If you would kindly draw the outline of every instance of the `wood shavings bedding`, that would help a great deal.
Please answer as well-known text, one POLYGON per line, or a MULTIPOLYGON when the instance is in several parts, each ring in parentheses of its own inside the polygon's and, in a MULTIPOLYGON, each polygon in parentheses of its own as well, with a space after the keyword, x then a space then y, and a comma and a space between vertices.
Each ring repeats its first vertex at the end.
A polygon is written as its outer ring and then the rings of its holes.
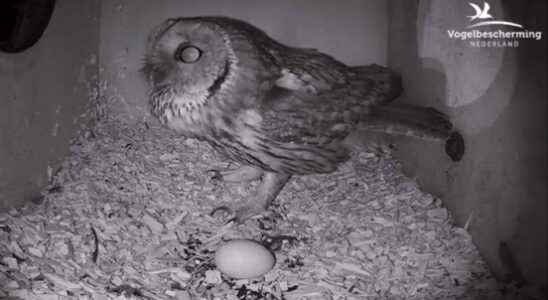
POLYGON ((143 123, 130 127, 114 120, 102 123, 72 145, 71 154, 44 193, 43 202, 0 214, 0 295, 31 299, 504 299, 466 231, 452 226, 450 215, 437 199, 420 191, 416 184, 401 174, 398 164, 387 152, 356 151, 351 159, 334 174, 294 177, 276 200, 276 220, 252 220, 243 225, 226 224, 208 215, 210 211, 221 204, 232 204, 252 195, 256 184, 228 184, 212 181, 206 170, 228 165, 206 145, 196 140, 183 138, 165 129, 143 123), (222 275, 212 263, 213 253, 221 241, 233 238, 250 238, 261 241, 279 235, 293 237, 279 242, 276 253, 277 262, 273 270, 257 280, 232 280, 222 275))

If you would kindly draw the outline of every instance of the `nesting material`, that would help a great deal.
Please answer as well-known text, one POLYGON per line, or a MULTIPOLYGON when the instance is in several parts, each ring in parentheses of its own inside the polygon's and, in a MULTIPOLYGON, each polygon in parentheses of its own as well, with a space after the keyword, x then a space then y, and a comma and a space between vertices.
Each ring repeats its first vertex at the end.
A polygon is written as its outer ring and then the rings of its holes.
POLYGON ((332 174, 294 177, 280 194, 269 218, 253 219, 240 226, 208 215, 215 206, 236 204, 252 196, 257 183, 231 184, 211 180, 208 170, 230 166, 204 143, 179 136, 172 132, 149 124, 127 126, 120 122, 109 120, 101 123, 72 146, 71 153, 45 190, 41 204, 33 204, 0 215, 0 296, 12 296, 24 299, 329 299, 504 299, 498 294, 496 284, 465 230, 453 226, 450 215, 438 199, 421 191, 413 181, 403 176, 397 163, 388 152, 358 149, 349 161, 332 174), (276 253, 276 266, 258 279, 231 279, 222 274, 214 265, 215 249, 228 239, 251 239, 261 241, 276 253))

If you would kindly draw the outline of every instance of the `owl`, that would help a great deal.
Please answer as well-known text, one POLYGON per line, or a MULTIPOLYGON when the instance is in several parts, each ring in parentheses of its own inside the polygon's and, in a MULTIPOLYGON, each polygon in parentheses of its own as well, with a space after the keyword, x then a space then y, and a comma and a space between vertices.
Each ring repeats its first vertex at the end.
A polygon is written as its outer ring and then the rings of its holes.
POLYGON ((142 72, 150 86, 150 111, 163 125, 184 135, 206 141, 216 150, 242 167, 218 172, 220 178, 227 181, 261 180, 256 195, 244 205, 230 209, 235 220, 242 221, 264 211, 278 195, 291 176, 332 172, 349 157, 349 150, 343 145, 343 139, 359 126, 372 130, 445 140, 447 153, 455 161, 460 160, 464 152, 463 138, 453 127, 446 116, 434 109, 393 103, 402 91, 401 79, 397 74, 379 65, 349 66, 317 50, 287 46, 271 38, 262 30, 246 22, 226 17, 170 18, 154 29, 148 39, 142 72))

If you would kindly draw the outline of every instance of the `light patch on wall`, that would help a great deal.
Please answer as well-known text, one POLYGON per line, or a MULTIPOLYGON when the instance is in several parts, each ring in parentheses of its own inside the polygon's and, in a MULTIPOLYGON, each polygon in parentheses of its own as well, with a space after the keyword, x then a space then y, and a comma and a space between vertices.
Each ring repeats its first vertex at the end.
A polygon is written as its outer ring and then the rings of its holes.
POLYGON ((51 135, 55 137, 56 136, 57 136, 59 130, 60 124, 57 122, 56 121, 52 129, 51 135))
MULTIPOLYGON (((460 107, 478 100, 484 94, 495 79, 502 65, 505 48, 473 48, 468 42, 449 38, 447 31, 452 30, 461 31, 469 24, 468 16, 474 14, 467 2, 451 2, 436 0, 421 0, 419 4, 419 13, 417 24, 419 55, 420 59, 431 58, 439 61, 444 70, 437 70, 442 71, 447 75, 446 100, 446 105, 453 107, 460 107)), ((492 9, 498 16, 502 15, 500 0, 490 1, 492 9)))
MULTIPOLYGON (((473 15, 474 11, 467 1, 450 2, 438 0, 420 0, 419 5, 419 14, 417 20, 418 55, 425 68, 430 68, 442 73, 446 76, 446 84, 445 103, 448 107, 465 109, 458 111, 466 112, 466 116, 460 116, 458 122, 463 133, 474 134, 492 125, 509 104, 513 94, 517 67, 514 50, 502 48, 483 48, 473 47, 466 41, 448 38, 448 30, 464 30, 471 20, 467 17, 473 15), (495 82, 497 87, 503 85, 505 90, 494 90, 495 82)), ((503 7, 499 0, 489 1, 492 13, 500 18, 504 18, 503 7)))
POLYGON ((53 178, 53 168, 48 164, 46 171, 46 174, 48 182, 52 182, 53 178))

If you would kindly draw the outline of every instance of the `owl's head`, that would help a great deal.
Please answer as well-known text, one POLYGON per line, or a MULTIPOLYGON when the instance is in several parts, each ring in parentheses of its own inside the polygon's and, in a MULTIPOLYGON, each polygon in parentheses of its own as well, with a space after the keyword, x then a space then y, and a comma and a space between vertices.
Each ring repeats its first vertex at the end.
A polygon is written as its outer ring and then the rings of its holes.
POLYGON ((197 18, 179 18, 177 19, 168 19, 153 30, 148 39, 145 61, 142 71, 153 87, 167 87, 179 94, 185 94, 207 96, 215 90, 228 76, 232 55, 226 34, 219 25, 209 22, 204 22, 197 18))

